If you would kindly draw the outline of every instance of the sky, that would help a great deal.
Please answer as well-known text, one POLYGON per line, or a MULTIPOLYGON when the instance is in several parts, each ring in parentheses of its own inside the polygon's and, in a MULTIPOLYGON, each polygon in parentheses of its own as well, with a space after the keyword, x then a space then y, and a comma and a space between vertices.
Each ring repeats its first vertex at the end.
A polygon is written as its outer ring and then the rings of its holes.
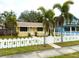
MULTIPOLYGON (((41 6, 45 7, 47 9, 52 9, 53 5, 57 3, 61 3, 62 4, 66 1, 68 0, 0 0, 0 13, 2 13, 4 11, 9 11, 13 10, 16 14, 18 18, 21 13, 22 12, 26 10, 31 11, 32 10, 37 11, 37 9, 41 6)), ((70 11, 69 12, 76 16, 78 19, 79 17, 79 0, 71 0, 75 3, 72 5, 70 5, 70 11)), ((60 15, 60 11, 57 9, 54 10, 54 11, 56 15, 54 16, 56 16, 60 15)))

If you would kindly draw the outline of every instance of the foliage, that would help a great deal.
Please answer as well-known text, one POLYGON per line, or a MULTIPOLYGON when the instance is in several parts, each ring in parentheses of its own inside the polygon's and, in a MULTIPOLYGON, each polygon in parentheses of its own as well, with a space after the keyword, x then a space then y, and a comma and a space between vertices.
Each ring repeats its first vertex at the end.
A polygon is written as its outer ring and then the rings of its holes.
MULTIPOLYGON (((70 7, 69 6, 70 4, 74 4, 73 3, 72 1, 67 1, 62 4, 64 5, 59 4, 59 3, 54 5, 53 8, 53 9, 58 8, 60 10, 61 14, 59 17, 63 17, 63 20, 66 20, 66 22, 71 22, 73 17, 74 16, 70 13, 69 12, 70 7)), ((61 19, 60 21, 62 21, 61 19)))
POLYGON ((22 12, 19 18, 21 21, 32 22, 42 22, 41 18, 42 18, 41 14, 39 12, 33 11, 25 11, 23 12, 22 12))
POLYGON ((37 36, 37 32, 35 32, 35 36, 37 36))
POLYGON ((28 33, 28 37, 32 37, 31 33, 28 33))
MULTIPOLYGON (((52 31, 52 29, 54 26, 55 21, 54 20, 54 15, 55 15, 53 11, 54 10, 48 9, 50 10, 47 10, 43 7, 39 7, 38 10, 41 10, 42 15, 43 17, 42 16, 44 30, 45 30, 45 35, 46 33, 46 32, 51 31, 52 31)), ((51 32, 51 33, 52 33, 53 32, 51 32)))
POLYGON ((16 16, 14 12, 13 11, 7 12, 9 11, 4 11, 1 15, 1 19, 2 19, 6 29, 11 31, 11 33, 16 32, 16 27, 17 25, 16 20, 16 16))

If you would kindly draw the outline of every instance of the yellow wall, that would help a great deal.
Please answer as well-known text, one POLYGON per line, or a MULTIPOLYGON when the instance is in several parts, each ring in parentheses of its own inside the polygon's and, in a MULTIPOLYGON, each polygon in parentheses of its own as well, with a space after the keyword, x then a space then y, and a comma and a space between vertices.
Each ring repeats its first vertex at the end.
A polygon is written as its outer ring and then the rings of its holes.
POLYGON ((38 36, 43 36, 44 35, 44 31, 37 31, 37 28, 33 28, 35 27, 31 28, 33 27, 29 28, 28 27, 27 31, 20 31, 19 27, 17 31, 18 31, 18 36, 28 36, 28 33, 30 33, 33 37, 35 34, 36 31, 38 36))
POLYGON ((40 36, 44 36, 44 31, 37 31, 38 34, 36 35, 40 36))
POLYGON ((28 36, 28 33, 30 33, 33 37, 35 34, 36 31, 38 36, 43 36, 44 35, 44 31, 37 31, 37 28, 33 27, 29 27, 28 26, 27 31, 20 31, 19 25, 17 24, 16 32, 17 31, 18 32, 18 36, 28 36))
POLYGON ((18 36, 28 36, 28 32, 20 32, 19 31, 18 36))

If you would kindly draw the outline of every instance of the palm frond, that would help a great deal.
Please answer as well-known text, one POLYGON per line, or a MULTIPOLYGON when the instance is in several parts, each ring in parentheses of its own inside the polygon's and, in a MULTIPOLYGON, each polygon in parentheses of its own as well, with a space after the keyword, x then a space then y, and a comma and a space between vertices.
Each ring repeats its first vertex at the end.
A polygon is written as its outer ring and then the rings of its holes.
POLYGON ((53 18, 55 14, 53 11, 54 10, 48 10, 47 13, 47 15, 49 19, 53 19, 53 18))
POLYGON ((46 11, 44 7, 40 7, 36 10, 41 10, 42 14, 45 14, 46 11))
POLYGON ((71 1, 66 1, 64 4, 64 5, 73 4, 75 3, 71 1))
POLYGON ((72 1, 68 1, 64 3, 62 7, 62 11, 67 13, 69 10, 69 4, 73 4, 73 2, 72 1))
POLYGON ((55 4, 53 7, 53 9, 58 8, 61 12, 62 6, 60 4, 55 4))

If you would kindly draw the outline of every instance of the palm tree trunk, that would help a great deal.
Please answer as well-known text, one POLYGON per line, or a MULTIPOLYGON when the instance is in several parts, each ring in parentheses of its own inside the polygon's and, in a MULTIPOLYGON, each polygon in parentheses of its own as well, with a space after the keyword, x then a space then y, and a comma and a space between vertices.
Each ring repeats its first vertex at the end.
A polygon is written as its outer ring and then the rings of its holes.
POLYGON ((48 34, 50 37, 50 28, 49 30, 49 34, 48 34))
POLYGON ((55 27, 54 29, 54 37, 55 35, 55 27))
POLYGON ((61 42, 63 42, 63 35, 62 30, 63 32, 63 26, 61 26, 61 42))
POLYGON ((46 47, 46 42, 45 44, 46 38, 46 30, 44 33, 44 47, 46 47))

